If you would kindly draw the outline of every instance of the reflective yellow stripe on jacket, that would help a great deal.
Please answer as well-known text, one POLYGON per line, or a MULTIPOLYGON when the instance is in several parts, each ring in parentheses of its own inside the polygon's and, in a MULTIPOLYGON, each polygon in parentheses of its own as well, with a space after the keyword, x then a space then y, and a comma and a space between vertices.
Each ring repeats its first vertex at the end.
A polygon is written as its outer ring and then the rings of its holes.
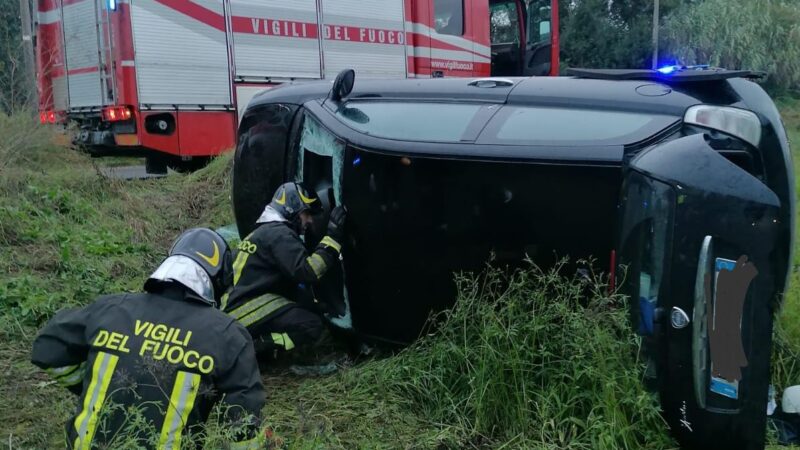
POLYGON ((81 364, 48 369, 46 371, 58 384, 64 387, 68 387, 76 385, 82 382, 85 372, 86 362, 81 363, 81 364))
POLYGON ((194 406, 195 399, 200 385, 201 375, 182 371, 178 371, 171 395, 167 413, 165 417, 160 436, 158 450, 164 450, 181 449, 180 444, 182 436, 182 432, 187 422, 188 417, 194 406))
POLYGON ((240 322, 243 326, 248 327, 270 315, 282 307, 292 303, 291 301, 281 296, 274 294, 266 294, 248 301, 228 313, 231 317, 240 322))
POLYGON ((77 436, 74 442, 74 449, 79 450, 89 450, 95 433, 100 410, 104 402, 119 357, 105 352, 99 352, 94 362, 92 369, 92 377, 84 398, 82 412, 75 418, 74 425, 77 432, 77 436))

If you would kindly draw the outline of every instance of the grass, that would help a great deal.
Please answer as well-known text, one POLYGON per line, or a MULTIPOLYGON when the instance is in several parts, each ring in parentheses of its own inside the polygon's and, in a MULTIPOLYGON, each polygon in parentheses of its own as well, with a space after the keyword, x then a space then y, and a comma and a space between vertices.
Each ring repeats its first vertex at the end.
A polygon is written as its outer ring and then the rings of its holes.
MULTIPOLYGON (((620 298, 606 296, 594 284, 530 267, 512 275, 493 271, 459 278, 460 300, 457 307, 438 318, 443 326, 399 354, 373 359, 325 377, 299 378, 275 368, 263 377, 268 397, 263 417, 291 449, 412 448, 675 448, 666 433, 654 399, 641 388, 640 362, 636 359, 637 342, 628 329, 620 298)), ((101 293, 139 290, 144 279, 159 261, 172 239, 187 227, 208 225, 215 227, 231 223, 229 173, 230 157, 219 158, 205 169, 190 175, 173 174, 159 179, 123 182, 102 178, 96 165, 104 162, 64 148, 57 135, 26 118, 0 116, 0 246, 4 251, 0 263, 0 399, 0 440, 10 448, 61 448, 63 424, 74 408, 74 399, 28 362, 30 344, 39 326, 61 307, 85 304, 101 293)), ((774 381, 779 388, 800 383, 800 276, 796 270, 777 326, 774 381)), ((794 146, 800 145, 800 100, 785 99, 779 103, 794 146)), ((800 252, 795 252, 795 269, 800 265, 800 252)))
POLYGON ((62 424, 73 406, 67 394, 51 385, 45 376, 28 363, 30 344, 39 326, 56 311, 64 307, 85 304, 103 292, 136 291, 161 258, 172 240, 185 228, 203 225, 219 226, 233 221, 228 199, 229 190, 227 173, 231 158, 221 158, 201 173, 188 176, 171 175, 163 179, 122 182, 102 177, 96 165, 102 161, 65 148, 63 137, 23 116, 8 117, 0 113, 0 246, 3 250, 0 267, 0 396, 4 401, 0 408, 0 434, 10 446, 24 448, 60 448, 62 424))

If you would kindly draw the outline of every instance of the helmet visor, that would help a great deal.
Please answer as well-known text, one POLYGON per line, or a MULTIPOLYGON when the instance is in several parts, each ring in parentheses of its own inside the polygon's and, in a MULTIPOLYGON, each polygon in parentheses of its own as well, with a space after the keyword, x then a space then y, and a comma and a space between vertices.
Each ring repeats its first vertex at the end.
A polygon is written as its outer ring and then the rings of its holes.
POLYGON ((173 255, 164 260, 164 261, 149 278, 148 282, 152 281, 176 282, 181 284, 192 291, 205 302, 211 305, 215 305, 214 289, 213 284, 209 276, 201 266, 190 258, 182 255, 173 255))

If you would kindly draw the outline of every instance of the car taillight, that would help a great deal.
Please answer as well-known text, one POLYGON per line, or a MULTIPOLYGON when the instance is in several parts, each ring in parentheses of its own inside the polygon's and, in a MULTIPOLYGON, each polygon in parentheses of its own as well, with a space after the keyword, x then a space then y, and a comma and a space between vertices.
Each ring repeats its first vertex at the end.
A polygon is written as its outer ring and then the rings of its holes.
POLYGON ((737 108, 707 105, 697 105, 689 108, 686 112, 684 118, 684 122, 724 132, 734 136, 756 147, 759 145, 761 137, 761 123, 757 115, 751 111, 737 108))
POLYGON ((111 106, 103 109, 103 120, 109 122, 128 120, 132 117, 132 111, 130 107, 126 106, 111 106))
POLYGON ((55 111, 49 111, 47 116, 49 124, 55 124, 56 122, 56 116, 55 111))
POLYGON ((43 124, 47 123, 47 113, 46 111, 42 111, 39 113, 40 123, 43 124))

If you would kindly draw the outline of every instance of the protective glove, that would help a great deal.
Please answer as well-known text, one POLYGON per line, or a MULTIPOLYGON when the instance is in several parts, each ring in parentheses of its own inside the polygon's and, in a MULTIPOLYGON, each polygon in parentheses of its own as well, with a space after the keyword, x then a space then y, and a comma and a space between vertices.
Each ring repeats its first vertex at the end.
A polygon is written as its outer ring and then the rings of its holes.
POLYGON ((344 237, 344 225, 346 217, 346 211, 344 207, 340 205, 335 207, 331 212, 327 228, 327 235, 338 243, 342 245, 344 237))

